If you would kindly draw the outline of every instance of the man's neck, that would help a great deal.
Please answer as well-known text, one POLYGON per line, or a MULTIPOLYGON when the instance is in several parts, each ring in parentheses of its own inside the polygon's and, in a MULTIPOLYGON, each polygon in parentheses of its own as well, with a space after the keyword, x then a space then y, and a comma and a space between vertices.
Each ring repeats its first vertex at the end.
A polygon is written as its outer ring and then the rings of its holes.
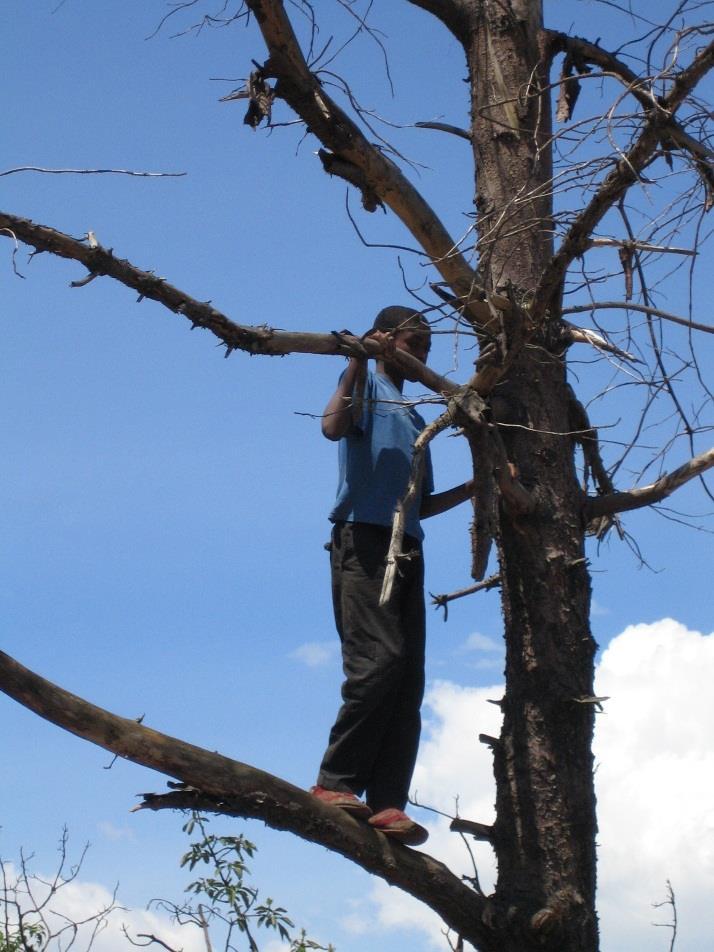
POLYGON ((387 366, 384 361, 378 360, 376 363, 376 372, 387 377, 398 390, 401 394, 403 391, 404 377, 392 366, 387 366))

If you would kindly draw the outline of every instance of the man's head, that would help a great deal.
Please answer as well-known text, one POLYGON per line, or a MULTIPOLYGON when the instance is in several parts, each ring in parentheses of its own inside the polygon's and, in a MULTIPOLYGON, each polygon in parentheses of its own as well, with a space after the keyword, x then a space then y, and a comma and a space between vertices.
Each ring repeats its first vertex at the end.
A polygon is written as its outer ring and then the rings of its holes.
POLYGON ((403 350, 422 361, 426 363, 431 344, 431 330, 423 314, 413 308, 395 305, 383 308, 377 315, 371 331, 392 335, 397 348, 403 350))

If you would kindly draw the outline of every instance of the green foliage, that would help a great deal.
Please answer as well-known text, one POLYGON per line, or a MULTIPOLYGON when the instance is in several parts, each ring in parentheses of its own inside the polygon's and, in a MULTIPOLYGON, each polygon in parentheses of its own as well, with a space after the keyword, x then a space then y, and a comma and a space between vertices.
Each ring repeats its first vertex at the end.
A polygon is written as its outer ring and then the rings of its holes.
POLYGON ((185 889, 194 899, 180 906, 165 900, 155 901, 155 905, 169 912, 179 924, 194 924, 203 930, 206 941, 207 952, 214 952, 217 931, 222 934, 221 943, 224 952, 238 952, 242 947, 251 952, 260 952, 253 931, 260 928, 275 931, 286 945, 286 952, 308 952, 312 950, 335 951, 331 945, 326 947, 307 937, 304 930, 294 934, 294 923, 282 906, 276 905, 271 898, 260 900, 258 888, 247 881, 249 870, 246 861, 252 858, 256 851, 255 845, 243 836, 219 836, 207 831, 209 819, 194 812, 182 829, 190 836, 198 831, 200 836, 183 856, 180 865, 200 874, 185 889))
POLYGON ((44 947, 47 935, 47 931, 41 923, 24 921, 13 927, 6 924, 4 931, 0 932, 0 952, 40 952, 44 947))

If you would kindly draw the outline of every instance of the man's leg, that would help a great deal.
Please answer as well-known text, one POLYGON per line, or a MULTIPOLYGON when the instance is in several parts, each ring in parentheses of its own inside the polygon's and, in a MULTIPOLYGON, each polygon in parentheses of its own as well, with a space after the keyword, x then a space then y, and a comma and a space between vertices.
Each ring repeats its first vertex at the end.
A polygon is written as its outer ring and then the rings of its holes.
MULTIPOLYGON (((402 571, 394 590, 393 599, 398 606, 404 646, 404 659, 401 678, 395 689, 394 703, 387 729, 382 732, 380 746, 374 759, 371 777, 367 786, 367 802, 375 813, 390 807, 405 809, 417 755, 421 730, 421 718, 420 711, 424 689, 425 637, 425 614, 423 584, 424 568, 420 548, 413 542, 414 557, 404 561, 402 571)), ((405 540, 405 550, 410 544, 405 540)))
POLYGON ((331 732, 317 784, 332 790, 345 790, 361 795, 370 783, 375 761, 383 744, 385 733, 389 731, 403 680, 406 657, 399 601, 395 596, 390 605, 380 609, 378 604, 390 535, 388 527, 344 523, 334 527, 331 557, 335 617, 342 644, 344 680, 342 688, 343 703, 331 732))

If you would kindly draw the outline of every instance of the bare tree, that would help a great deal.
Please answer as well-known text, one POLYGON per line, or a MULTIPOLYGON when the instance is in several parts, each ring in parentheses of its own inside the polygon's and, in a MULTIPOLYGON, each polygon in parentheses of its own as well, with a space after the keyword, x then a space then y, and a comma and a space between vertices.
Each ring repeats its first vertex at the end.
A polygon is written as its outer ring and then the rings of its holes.
MULTIPOLYGON (((195 17, 185 28, 255 21, 266 48, 246 85, 228 98, 248 100, 247 124, 274 123, 273 111, 285 106, 319 142, 322 166, 357 190, 367 213, 385 207, 401 221, 434 270, 430 307, 480 344, 472 377, 458 385, 408 357, 411 373, 442 399, 444 414, 428 435, 456 425, 470 442, 475 474, 472 575, 478 584, 486 573, 492 540, 497 548, 506 645, 506 686, 501 737, 486 739, 493 749, 498 811, 493 827, 469 821, 461 828, 493 843, 499 865, 494 895, 484 896, 428 856, 397 846, 386 850, 376 834, 277 778, 110 714, 53 686, 5 655, 0 656, 0 688, 37 713, 121 756, 161 770, 184 784, 169 794, 145 796, 147 808, 190 808, 254 817, 331 848, 430 905, 459 936, 485 952, 576 949, 591 952, 599 948, 595 901, 595 806, 591 747, 595 707, 586 534, 622 530, 620 512, 659 503, 685 483, 702 477, 714 464, 714 450, 701 447, 712 396, 698 361, 698 338, 714 328, 693 314, 676 315, 659 306, 659 289, 671 267, 690 267, 705 236, 704 216, 714 202, 714 160, 709 112, 697 93, 714 64, 710 2, 680 0, 659 24, 632 12, 636 36, 612 52, 595 42, 546 28, 539 0, 409 0, 457 38, 468 66, 469 128, 426 121, 423 127, 463 139, 473 151, 476 211, 464 236, 453 236, 409 180, 400 157, 375 128, 379 120, 360 107, 349 85, 328 70, 329 55, 315 47, 315 11, 306 1, 248 0, 211 9, 198 0, 186 0, 168 15, 195 17), (642 401, 620 453, 605 464, 586 407, 594 396, 634 387, 642 401), (579 94, 590 83, 610 98, 590 115, 574 113, 579 94), (700 400, 692 408, 678 395, 678 383, 686 373, 700 385, 700 400), (625 460, 645 484, 617 490, 615 479, 625 460), (584 361, 579 377, 592 373, 595 385, 576 395, 569 369, 584 361), (589 312, 596 329, 579 327, 566 316, 589 312), (642 451, 640 435, 659 432, 655 450, 642 451), (301 46, 289 13, 308 30, 301 46)), ((11 214, 0 213, 1 232, 17 243, 83 263, 87 282, 107 275, 216 335, 229 352, 345 354, 377 353, 377 345, 345 334, 322 335, 242 325, 166 281, 121 259, 92 239, 79 240, 11 214)), ((370 33, 371 4, 342 3, 359 33, 370 33)), ((627 13, 629 5, 607 0, 607 6, 627 13)), ((399 557, 399 524, 392 555, 399 557)))

